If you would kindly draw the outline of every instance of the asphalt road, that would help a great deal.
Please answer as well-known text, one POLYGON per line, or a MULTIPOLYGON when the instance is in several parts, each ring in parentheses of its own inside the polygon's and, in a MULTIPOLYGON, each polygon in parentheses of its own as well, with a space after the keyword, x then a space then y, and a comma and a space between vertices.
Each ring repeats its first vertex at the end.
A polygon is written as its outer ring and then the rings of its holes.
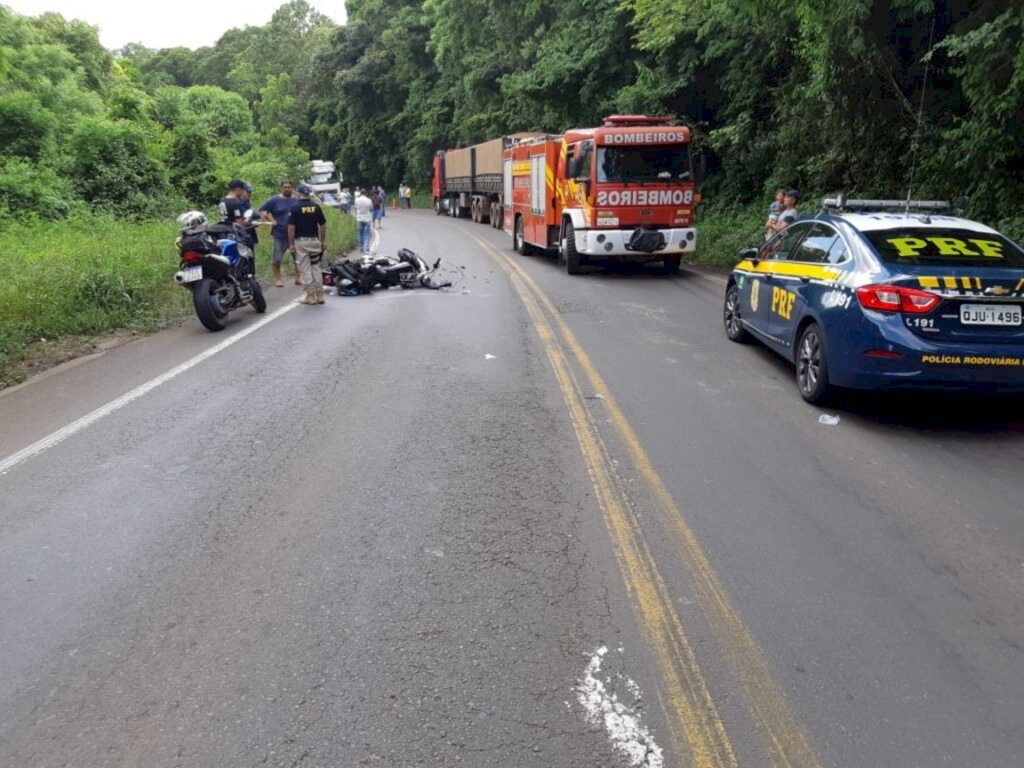
POLYGON ((455 284, 449 291, 392 291, 361 297, 328 296, 324 307, 295 306, 298 288, 270 289, 267 316, 236 312, 224 334, 208 334, 196 320, 64 367, 0 395, 0 766, 539 766, 1015 766, 1024 764, 1024 427, 1020 400, 856 397, 826 412, 802 403, 787 365, 761 347, 729 344, 721 328, 722 279, 692 271, 667 279, 640 268, 570 277, 550 258, 514 255, 504 232, 418 210, 386 217, 380 250, 408 247, 442 261, 455 284))

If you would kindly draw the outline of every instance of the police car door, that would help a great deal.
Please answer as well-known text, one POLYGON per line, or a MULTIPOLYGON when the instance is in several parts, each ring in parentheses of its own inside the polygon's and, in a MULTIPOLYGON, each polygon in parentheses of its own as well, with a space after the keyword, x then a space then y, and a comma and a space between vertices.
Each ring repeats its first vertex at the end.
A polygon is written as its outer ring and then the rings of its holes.
POLYGON ((763 335, 769 340, 774 340, 771 334, 772 315, 774 310, 773 298, 777 300, 779 287, 780 272, 811 224, 798 222, 777 234, 761 247, 742 295, 743 302, 741 312, 743 318, 753 330, 763 335))
POLYGON ((829 266, 831 252, 842 242, 837 231, 830 225, 823 222, 806 222, 806 233, 789 253, 786 265, 776 274, 770 299, 768 329, 769 334, 778 345, 787 350, 792 348, 796 329, 808 306, 818 306, 823 294, 829 290, 828 282, 838 273, 829 266))

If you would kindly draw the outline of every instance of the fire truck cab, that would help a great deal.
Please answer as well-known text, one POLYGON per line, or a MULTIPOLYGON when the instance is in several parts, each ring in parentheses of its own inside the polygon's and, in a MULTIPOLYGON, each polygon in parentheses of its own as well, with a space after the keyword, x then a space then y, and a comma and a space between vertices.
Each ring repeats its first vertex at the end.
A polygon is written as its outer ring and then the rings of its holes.
POLYGON ((577 274, 586 263, 661 262, 666 273, 677 272, 683 253, 695 251, 694 207, 695 195, 689 128, 671 125, 670 118, 639 116, 610 116, 597 128, 571 130, 562 135, 547 135, 514 142, 504 152, 504 229, 513 236, 513 248, 523 254, 532 248, 556 252, 571 274, 577 274))

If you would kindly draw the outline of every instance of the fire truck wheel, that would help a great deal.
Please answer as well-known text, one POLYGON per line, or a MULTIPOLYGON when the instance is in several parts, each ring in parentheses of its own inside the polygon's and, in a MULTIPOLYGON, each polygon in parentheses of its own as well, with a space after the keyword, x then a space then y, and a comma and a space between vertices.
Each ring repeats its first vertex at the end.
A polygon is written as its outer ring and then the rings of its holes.
POLYGON ((529 247, 526 243, 524 235, 524 226, 522 216, 516 218, 514 228, 513 247, 520 255, 527 255, 529 247))
POLYGON ((563 252, 568 274, 574 275, 581 273, 581 258, 576 248, 574 233, 574 228, 571 222, 566 220, 564 230, 564 245, 563 252))
POLYGON ((662 273, 668 275, 678 274, 681 262, 681 255, 676 255, 674 256, 666 257, 663 262, 662 273))

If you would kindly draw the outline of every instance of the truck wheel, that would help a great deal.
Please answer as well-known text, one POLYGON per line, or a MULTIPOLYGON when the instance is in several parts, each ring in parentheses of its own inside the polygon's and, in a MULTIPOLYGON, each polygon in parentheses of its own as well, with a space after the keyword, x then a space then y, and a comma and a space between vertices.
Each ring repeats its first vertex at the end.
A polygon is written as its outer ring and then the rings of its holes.
POLYGON ((218 282, 205 277, 193 286, 193 302, 197 316, 203 325, 210 331, 222 331, 226 326, 225 320, 229 312, 223 306, 217 293, 218 282))
POLYGON ((474 200, 471 204, 470 211, 470 218, 473 223, 479 223, 479 210, 478 206, 477 201, 474 200))
POLYGON ((663 260, 662 273, 666 275, 673 275, 678 273, 681 263, 681 255, 672 256, 668 256, 663 260))
POLYGON ((530 247, 526 244, 524 234, 524 226, 522 217, 517 217, 515 221, 513 241, 513 247, 520 255, 527 255, 530 247))
POLYGON ((568 273, 572 275, 580 274, 581 270, 581 258, 576 248, 573 225, 570 221, 566 221, 564 231, 564 246, 563 251, 568 273))

